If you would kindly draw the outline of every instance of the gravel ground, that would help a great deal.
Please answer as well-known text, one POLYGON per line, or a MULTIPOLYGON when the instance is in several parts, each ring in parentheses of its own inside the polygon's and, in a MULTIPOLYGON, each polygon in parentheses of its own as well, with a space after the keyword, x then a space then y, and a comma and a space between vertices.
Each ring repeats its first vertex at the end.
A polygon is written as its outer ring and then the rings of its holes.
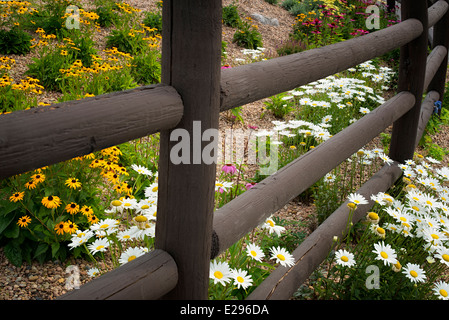
MULTIPOLYGON (((26 264, 19 268, 8 262, 0 247, 0 300, 51 300, 67 292, 65 286, 68 275, 66 271, 69 266, 76 266, 79 270, 81 285, 91 280, 86 271, 94 265, 87 261, 73 258, 63 262, 58 261, 41 264, 34 262, 30 265, 26 264)), ((266 55, 275 56, 277 47, 288 38, 294 19, 291 15, 281 8, 271 5, 262 0, 239 0, 238 5, 239 11, 244 18, 252 13, 259 13, 279 20, 280 26, 275 27, 263 25, 256 22, 262 35, 266 55)), ((223 130, 230 127, 237 128, 245 128, 250 124, 267 130, 273 126, 271 122, 274 118, 268 114, 261 119, 260 114, 262 112, 265 99, 243 106, 241 113, 245 123, 234 122, 228 113, 221 113, 220 118, 220 128, 223 130)), ((314 211, 313 205, 306 204, 294 200, 275 214, 287 220, 301 220, 313 230, 315 222, 311 215, 314 211)), ((236 58, 245 58, 239 47, 232 43, 233 29, 223 26, 223 39, 228 43, 226 64, 235 65, 236 58)), ((21 74, 26 70, 26 64, 31 61, 32 54, 24 57, 13 56, 17 63, 11 73, 14 79, 20 79, 21 74)), ((129 0, 128 3, 137 8, 148 11, 155 10, 155 1, 129 0)), ((448 147, 448 139, 449 131, 446 127, 433 140, 442 147, 448 147)), ((39 101, 54 102, 58 99, 58 95, 53 93, 45 93, 39 101)), ((109 30, 103 30, 96 39, 100 44, 109 30)), ((247 174, 251 176, 257 168, 249 165, 247 174)), ((224 6, 234 2, 231 0, 223 0, 224 6)), ((110 262, 106 260, 106 265, 110 266, 110 262)))

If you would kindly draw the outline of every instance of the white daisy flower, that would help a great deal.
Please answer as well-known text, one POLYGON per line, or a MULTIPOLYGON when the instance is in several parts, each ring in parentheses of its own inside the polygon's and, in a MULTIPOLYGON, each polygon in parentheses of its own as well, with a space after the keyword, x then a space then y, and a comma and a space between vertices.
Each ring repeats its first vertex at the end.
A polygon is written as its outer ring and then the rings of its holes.
POLYGON ((439 282, 436 282, 434 287, 433 290, 435 294, 439 299, 444 300, 449 300, 449 284, 445 282, 441 281, 437 281, 439 282))
POLYGON ((406 263, 408 264, 403 268, 402 274, 403 272, 409 280, 410 279, 413 283, 424 282, 426 279, 425 272, 419 265, 410 263, 406 263))
POLYGON ((224 285, 231 280, 232 274, 231 270, 227 262, 223 262, 213 261, 210 264, 210 279, 213 279, 214 283, 215 284, 219 283, 223 285, 224 285))
POLYGON ((129 247, 127 250, 122 253, 119 259, 119 263, 122 265, 123 265, 133 260, 138 257, 143 255, 145 252, 139 248, 129 247))
POLYGON ((251 243, 249 244, 248 244, 246 249, 247 251, 247 255, 253 259, 257 261, 262 262, 262 258, 264 257, 264 254, 261 248, 255 244, 251 243))
POLYGON ((290 267, 294 265, 294 258, 286 249, 279 247, 274 247, 270 249, 270 251, 272 255, 270 259, 270 260, 275 259, 276 263, 280 263, 282 266, 286 267, 290 267))
POLYGON ((346 266, 350 267, 356 264, 355 260, 354 259, 354 255, 351 253, 343 249, 339 249, 335 254, 335 259, 337 264, 339 265, 346 266))
POLYGON ((235 269, 237 270, 232 270, 232 275, 234 282, 235 286, 236 284, 238 289, 239 288, 247 289, 250 286, 252 285, 253 281, 250 274, 249 276, 247 272, 247 271, 240 269, 235 269))
POLYGON ((389 244, 385 245, 383 241, 378 243, 374 244, 374 245, 375 250, 371 251, 376 254, 376 255, 375 259, 378 260, 383 261, 384 265, 392 264, 396 263, 397 256, 394 250, 394 248, 393 250, 389 244))

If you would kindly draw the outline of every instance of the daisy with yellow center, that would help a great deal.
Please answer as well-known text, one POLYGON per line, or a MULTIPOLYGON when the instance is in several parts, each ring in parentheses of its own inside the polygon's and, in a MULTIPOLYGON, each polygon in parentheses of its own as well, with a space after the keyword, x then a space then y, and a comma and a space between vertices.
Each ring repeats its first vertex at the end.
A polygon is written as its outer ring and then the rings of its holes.
POLYGON ((262 259, 264 256, 263 250, 258 246, 252 243, 249 243, 247 246, 246 251, 247 249, 247 255, 253 259, 257 261, 262 262, 262 259))
POLYGON ((435 283, 433 291, 438 298, 442 300, 449 300, 449 284, 445 282, 441 281, 439 281, 435 283))
POLYGON ((376 260, 378 260, 383 261, 384 265, 393 264, 397 262, 397 257, 395 252, 393 248, 388 244, 384 244, 384 242, 383 241, 373 245, 375 249, 375 250, 371 251, 376 254, 376 260))
POLYGON ((354 259, 354 255, 351 253, 343 249, 339 249, 335 254, 335 259, 337 264, 339 265, 346 266, 350 267, 356 264, 355 260, 354 259))
POLYGON ((294 265, 294 258, 286 249, 279 247, 274 247, 270 249, 271 255, 272 253, 270 260, 274 259, 275 261, 285 267, 290 267, 294 265))
POLYGON ((425 282, 426 276, 425 277, 425 272, 420 266, 416 264, 408 263, 404 268, 402 272, 403 273, 404 273, 409 280, 414 283, 423 282, 425 282))
POLYGON ((220 283, 220 284, 224 285, 231 280, 231 276, 232 276, 231 270, 227 262, 223 262, 213 261, 210 264, 210 277, 214 282, 214 284, 220 283))

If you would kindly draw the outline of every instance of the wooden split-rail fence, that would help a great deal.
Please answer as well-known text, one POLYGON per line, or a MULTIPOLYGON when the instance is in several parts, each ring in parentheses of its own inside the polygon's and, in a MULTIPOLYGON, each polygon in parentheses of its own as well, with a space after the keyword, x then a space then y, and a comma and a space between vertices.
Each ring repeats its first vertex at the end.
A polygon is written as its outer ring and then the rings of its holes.
MULTIPOLYGON (((366 35, 312 50, 228 69, 221 70, 221 42, 222 0, 163 0, 162 75, 161 84, 148 86, 11 113, 0 117, 0 179, 86 154, 158 132, 161 132, 160 149, 158 207, 155 245, 156 249, 65 294, 59 299, 207 299, 210 261, 247 234, 271 215, 304 191, 391 125, 393 129, 389 155, 397 164, 410 159, 434 109, 434 103, 443 98, 448 60, 449 28, 449 0, 432 1, 420 0, 401 0, 401 23, 366 35), (201 121, 201 131, 218 128, 220 112, 296 88, 347 69, 400 47, 400 67, 397 94, 376 109, 317 147, 292 162, 214 212, 215 164, 173 164, 170 160, 170 150, 176 144, 169 138, 172 130, 182 128, 193 134, 193 121, 201 121), (433 26, 432 44, 429 52, 428 31, 433 26)), ((345 202, 292 252, 296 263, 290 268, 278 267, 247 299, 288 299, 324 259, 332 247, 332 237, 344 233, 347 211, 345 202)), ((387 190, 402 176, 398 165, 385 165, 357 191, 369 200, 371 194, 387 190)), ((367 205, 360 205, 353 218, 354 223, 360 220, 373 204, 371 200, 367 205)))

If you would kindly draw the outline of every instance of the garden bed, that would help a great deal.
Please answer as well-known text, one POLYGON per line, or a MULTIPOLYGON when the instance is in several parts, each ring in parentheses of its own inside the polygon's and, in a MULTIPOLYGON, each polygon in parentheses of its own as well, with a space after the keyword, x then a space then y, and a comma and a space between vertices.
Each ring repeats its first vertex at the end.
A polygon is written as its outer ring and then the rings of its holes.
MULTIPOLYGON (((75 266, 79 272, 80 285, 93 279, 89 273, 96 265, 84 257, 70 257, 64 261, 58 260, 40 263, 34 261, 30 264, 24 262, 21 266, 14 266, 5 256, 4 249, 0 248, 0 299, 53 299, 70 290, 66 286, 69 266, 75 266)), ((232 41, 237 28, 223 25, 223 40, 226 44, 223 65, 232 67, 242 64, 278 56, 277 50, 288 42, 298 18, 278 5, 274 6, 263 0, 239 0, 237 6, 240 16, 251 24, 252 28, 260 32, 263 43, 263 50, 245 50, 232 41), (254 13, 258 13, 279 20, 279 26, 268 26, 253 19, 245 19, 254 13)), ((315 123, 326 115, 326 109, 318 111, 311 105, 302 103, 299 98, 309 96, 318 100, 323 98, 319 92, 312 93, 312 86, 306 86, 280 96, 268 98, 243 106, 236 111, 227 111, 220 114, 220 131, 223 136, 230 129, 249 131, 249 126, 261 130, 273 130, 280 132, 279 127, 297 119, 297 113, 283 111, 283 105, 292 102, 293 109, 301 106, 303 112, 308 109, 309 115, 315 113, 315 123), (282 116, 275 116, 274 111, 280 111, 282 116), (275 101, 283 101, 281 105, 275 105, 275 101)), ((314 198, 312 188, 309 193, 299 196, 273 215, 278 223, 287 229, 287 234, 284 238, 293 247, 318 226, 320 219, 316 209, 320 204, 319 198, 314 198)), ((127 158, 121 160, 127 163, 129 170, 135 159, 157 159, 157 139, 148 138, 148 141, 142 138, 121 148, 127 158)), ((26 55, 7 55, 16 60, 8 75, 16 81, 26 78, 25 73, 33 58, 38 57, 40 53, 36 50, 26 55)), ((250 164, 234 163, 235 167, 242 170, 242 175, 229 177, 230 182, 239 182, 243 191, 244 183, 261 181, 258 176, 259 164, 250 164)), ((103 51, 106 47, 106 39, 114 28, 104 27, 94 32, 95 47, 102 59, 108 59, 108 55, 103 51)), ((70 97, 71 91, 62 92, 50 91, 44 89, 41 95, 36 96, 36 103, 50 104, 55 103, 66 95, 70 97)), ((134 8, 142 10, 138 14, 141 19, 144 11, 158 12, 158 1, 147 1, 133 0, 127 2, 134 8)), ((430 137, 431 141, 442 149, 449 148, 448 141, 449 130, 447 126, 441 126, 440 131, 430 137)), ((295 147, 282 151, 283 164, 292 159, 290 152, 300 146, 314 147, 322 140, 312 140, 304 137, 295 147)), ((115 199, 111 185, 104 184, 101 198, 107 205, 115 199)), ((105 271, 113 269, 116 262, 110 253, 106 252, 100 261, 105 271)), ((385 148, 386 144, 379 136, 366 146, 367 150, 385 148)), ((351 188, 355 189, 368 178, 365 174, 357 173, 351 188)), ((329 82, 355 77, 356 70, 343 73, 329 82)), ((227 201, 226 194, 217 193, 217 205, 221 205, 227 201)), ((157 171, 157 163, 143 160, 142 165, 157 171)), ((390 88, 382 91, 383 98, 388 99, 394 91, 390 88)), ((217 181, 223 178, 222 164, 217 166, 217 181)), ((86 10, 96 7, 87 1, 82 2, 86 10)), ((346 114, 356 117, 364 116, 357 110, 346 114)), ((446 166, 449 158, 444 155, 440 165, 446 166)), ((223 7, 235 3, 230 0, 223 0, 223 7)), ((343 114, 334 113, 331 118, 343 117, 343 114)), ((427 155, 429 151, 421 148, 417 151, 427 155)), ((380 103, 379 100, 369 105, 371 109, 380 103)), ((281 245, 280 237, 271 243, 281 245)), ((364 71, 362 66, 357 72, 357 77, 364 71)), ((135 187, 140 178, 134 175, 135 187)), ((385 138, 390 133, 391 127, 385 131, 385 138)), ((357 100, 357 106, 363 106, 362 100, 357 100)), ((32 33, 36 39, 40 37, 40 33, 32 33)), ((369 82, 373 87, 377 87, 376 82, 369 82)), ((385 64, 381 62, 376 68, 380 68, 385 64)), ((350 179, 342 172, 343 179, 350 179)), ((346 185, 349 181, 341 181, 342 185, 346 185)), ((366 76, 363 81, 370 81, 366 76)), ((141 185, 140 196, 144 187, 141 185)), ((350 194, 347 190, 342 194, 350 194)), ((223 292, 214 297, 220 297, 223 292)), ((347 121, 357 120, 348 118, 347 121)), ((236 187, 234 196, 238 192, 236 187)))

